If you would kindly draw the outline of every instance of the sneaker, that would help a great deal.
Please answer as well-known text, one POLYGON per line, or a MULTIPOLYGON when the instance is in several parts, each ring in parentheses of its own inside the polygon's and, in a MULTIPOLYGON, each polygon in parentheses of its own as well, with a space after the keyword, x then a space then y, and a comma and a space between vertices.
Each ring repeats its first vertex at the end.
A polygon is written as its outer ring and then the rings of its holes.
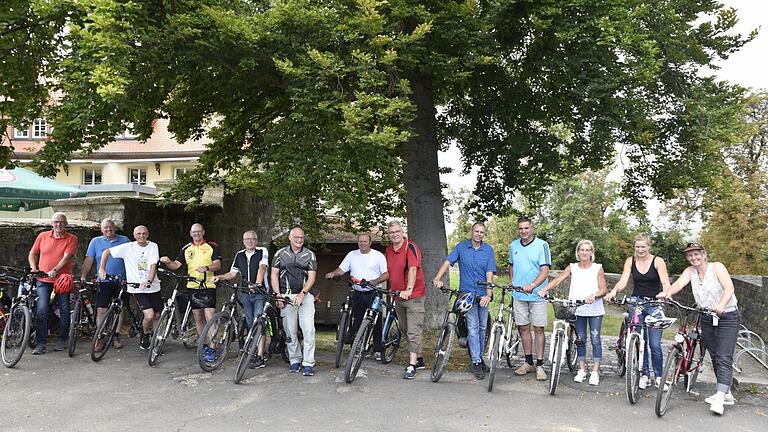
POLYGON ((589 384, 595 386, 597 386, 598 385, 600 380, 599 373, 595 371, 593 371, 590 373, 589 384))
MULTIPOLYGON (((729 406, 733 405, 737 402, 736 401, 734 397, 730 391, 724 395, 724 398, 723 405, 729 406)), ((706 403, 711 405, 716 395, 716 394, 711 395, 713 396, 708 397, 704 400, 706 403)))
POLYGON ((404 375, 404 379, 411 380, 415 378, 416 372, 415 374, 416 369, 416 365, 408 365, 405 371, 404 375))
POLYGON ((300 371, 301 365, 300 363, 293 363, 295 364, 291 364, 289 369, 289 373, 296 373, 300 371))
POLYGON ((518 375, 525 375, 532 372, 536 370, 535 366, 526 362, 525 363, 516 370, 515 369, 515 374, 518 375))
POLYGON ((204 362, 213 362, 215 361, 217 357, 217 353, 215 349, 208 347, 207 352, 204 351, 203 358, 204 362))
POLYGON ((661 379, 660 377, 656 377, 654 383, 654 387, 658 389, 661 383, 661 379))
POLYGON ((68 349, 68 341, 66 340, 57 340, 53 350, 57 352, 62 351, 68 349))
POLYGON ((112 344, 113 348, 117 349, 121 349, 123 346, 119 336, 115 336, 112 341, 112 344))
POLYGON ((265 367, 265 363, 261 357, 257 355, 252 358, 252 359, 249 365, 249 368, 254 369, 263 368, 265 367))
POLYGON ((314 370, 313 366, 304 366, 302 375, 305 376, 313 376, 314 374, 314 370))
POLYGON ((712 396, 711 395, 710 410, 717 414, 722 415, 724 411, 724 394, 721 392, 719 392, 712 396))
POLYGON ((380 352, 375 352, 374 355, 374 359, 377 361, 381 361, 382 359, 382 353, 380 352))
POLYGON ((545 371, 544 370, 543 366, 536 366, 536 379, 540 381, 544 381, 547 380, 547 376, 545 371))
POLYGON ((484 361, 482 358, 480 364, 483 371, 483 372, 488 373, 490 372, 490 368, 488 367, 484 361))
POLYGON ((415 368, 417 370, 422 370, 426 368, 425 362, 423 357, 419 357, 418 356, 417 361, 415 368))
POLYGON ((36 345, 32 352, 33 355, 41 355, 46 353, 46 346, 43 344, 38 344, 40 345, 36 345))
POLYGON ((649 378, 647 375, 643 375, 640 379, 638 384, 638 388, 641 389, 645 389, 648 387, 649 383, 649 378))
POLYGON ((587 375, 587 374, 586 370, 582 369, 579 369, 575 377, 574 378, 574 382, 582 383, 583 382, 587 375))
POLYGON ((476 379, 481 380, 485 378, 485 374, 480 363, 473 363, 470 367, 469 371, 474 375, 476 379))
MULTIPOLYGON (((145 334, 141 335, 139 347, 143 350, 148 350, 151 345, 151 336, 148 334, 145 334)), ((203 349, 205 350, 207 347, 203 349)))

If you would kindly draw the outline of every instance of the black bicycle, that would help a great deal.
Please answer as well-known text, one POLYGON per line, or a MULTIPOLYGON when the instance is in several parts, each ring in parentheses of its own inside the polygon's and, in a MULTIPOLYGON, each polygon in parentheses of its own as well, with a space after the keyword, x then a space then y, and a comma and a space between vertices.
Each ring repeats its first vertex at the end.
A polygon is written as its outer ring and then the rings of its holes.
POLYGON ((3 334, 0 349, 3 364, 9 368, 14 367, 20 360, 27 346, 31 347, 35 342, 32 336, 34 332, 35 325, 32 319, 32 312, 35 308, 37 297, 36 281, 38 277, 48 277, 45 272, 37 271, 33 272, 29 267, 21 270, 5 267, 2 279, 18 287, 17 294, 13 297, 3 334), (21 274, 16 276, 12 273, 21 274))
POLYGON ((73 302, 72 311, 70 317, 70 325, 68 339, 68 353, 69 357, 73 356, 76 350, 78 339, 82 334, 91 338, 96 330, 96 318, 93 306, 93 302, 88 292, 96 289, 97 284, 87 281, 81 280, 76 282, 76 291, 77 295, 72 297, 73 302))
POLYGON ((148 366, 154 366, 159 358, 163 353, 165 343, 169 336, 176 338, 180 338, 184 346, 189 349, 197 346, 195 321, 191 318, 191 302, 187 301, 184 315, 179 318, 177 300, 186 290, 186 282, 197 282, 202 283, 202 281, 190 276, 178 274, 164 267, 158 267, 157 271, 159 275, 167 276, 172 280, 173 288, 170 296, 166 301, 158 322, 153 331, 150 340, 150 345, 148 351, 148 366))
POLYGON ((434 360, 432 364, 431 375, 431 382, 438 382, 442 376, 447 366, 452 349, 454 338, 457 333, 460 314, 456 311, 455 304, 455 298, 458 298, 459 291, 441 286, 440 290, 445 294, 449 294, 449 306, 446 311, 444 317, 436 344, 434 360))
POLYGON ((349 286, 349 290, 345 300, 340 306, 336 332, 336 337, 335 360, 334 364, 335 368, 339 368, 341 364, 341 360, 343 355, 344 345, 351 344, 350 337, 349 338, 352 325, 351 295, 355 292, 353 288, 355 284, 350 277, 344 277, 336 276, 332 280, 346 282, 349 286))
POLYGON ((215 314, 206 324, 202 334, 198 338, 198 345, 197 352, 198 362, 202 370, 209 372, 216 370, 223 362, 226 357, 232 340, 238 340, 241 350, 244 346, 244 340, 246 333, 246 322, 240 312, 242 305, 239 298, 241 287, 219 280, 216 286, 226 286, 233 290, 229 300, 223 305, 221 311, 215 314))
POLYGON ((111 346, 114 338, 118 333, 119 316, 125 311, 128 319, 135 335, 144 333, 141 326, 143 315, 139 318, 132 307, 129 306, 130 298, 127 291, 128 287, 138 288, 140 284, 134 283, 130 283, 115 276, 107 276, 107 280, 112 283, 117 283, 119 287, 118 293, 109 305, 102 321, 97 327, 92 339, 90 355, 92 361, 97 362, 103 358, 111 346))

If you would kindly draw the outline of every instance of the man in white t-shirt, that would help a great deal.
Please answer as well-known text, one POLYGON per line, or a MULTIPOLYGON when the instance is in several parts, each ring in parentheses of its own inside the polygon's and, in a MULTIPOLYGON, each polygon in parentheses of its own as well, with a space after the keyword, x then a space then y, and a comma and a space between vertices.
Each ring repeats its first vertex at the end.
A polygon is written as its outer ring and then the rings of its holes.
MULTIPOLYGON (((348 253, 338 268, 324 275, 328 279, 342 275, 349 272, 351 277, 368 281, 374 280, 387 273, 386 257, 380 252, 371 248, 372 239, 369 233, 358 235, 358 249, 348 253)), ((354 285, 354 291, 351 297, 352 315, 352 321, 349 336, 354 337, 364 317, 365 312, 371 305, 374 293, 372 289, 358 285, 354 285)), ((379 322, 374 330, 374 352, 381 353, 381 323, 379 322)), ((380 354, 376 354, 378 360, 380 354)))
POLYGON ((157 263, 159 259, 159 250, 157 244, 148 240, 149 232, 146 226, 137 226, 132 233, 136 241, 123 244, 104 250, 98 271, 100 279, 106 277, 106 266, 107 259, 110 255, 115 258, 122 258, 125 264, 127 283, 139 284, 138 288, 128 286, 128 292, 134 295, 143 312, 143 333, 141 337, 140 348, 147 349, 150 344, 150 336, 159 319, 163 306, 160 290, 160 282, 156 275, 157 271, 157 263))

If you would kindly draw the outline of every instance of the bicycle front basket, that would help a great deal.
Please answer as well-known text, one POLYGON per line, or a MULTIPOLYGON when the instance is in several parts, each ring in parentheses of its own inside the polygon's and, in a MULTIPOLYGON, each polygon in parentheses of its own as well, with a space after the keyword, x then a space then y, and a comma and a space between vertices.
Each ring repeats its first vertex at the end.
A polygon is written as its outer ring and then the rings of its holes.
POLYGON ((564 307, 560 306, 555 308, 555 318, 568 321, 573 321, 576 319, 575 312, 577 307, 564 307))

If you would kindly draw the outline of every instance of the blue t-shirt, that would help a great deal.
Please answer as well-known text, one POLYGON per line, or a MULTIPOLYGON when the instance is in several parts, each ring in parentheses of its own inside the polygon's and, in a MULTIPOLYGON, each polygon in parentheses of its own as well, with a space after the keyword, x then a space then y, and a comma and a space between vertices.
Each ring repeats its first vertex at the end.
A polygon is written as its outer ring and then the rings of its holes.
POLYGON ((486 287, 477 285, 477 281, 486 281, 486 272, 496 272, 496 265, 493 247, 483 242, 478 249, 474 248, 471 240, 465 240, 456 245, 452 252, 446 258, 452 267, 458 260, 459 265, 460 279, 459 290, 465 292, 470 292, 482 296, 486 294, 486 287))
MULTIPOLYGON (((94 238, 90 241, 87 251, 85 255, 94 258, 96 269, 100 268, 100 261, 104 250, 118 245, 131 242, 125 235, 116 235, 115 239, 111 241, 102 235, 94 238)), ((115 258, 110 255, 108 258, 106 266, 106 273, 109 275, 118 275, 122 280, 126 280, 126 272, 124 262, 122 258, 115 258)))
MULTIPOLYGON (((509 256, 509 264, 512 265, 513 277, 512 282, 515 287, 522 287, 527 284, 532 284, 538 275, 542 266, 551 267, 551 256, 549 247, 547 242, 538 238, 534 238, 529 244, 523 245, 520 238, 511 242, 509 256)), ((530 294, 526 294, 517 292, 513 292, 513 296, 519 300, 530 301, 544 301, 537 293, 541 288, 547 284, 546 278, 540 285, 536 286, 530 294)))

